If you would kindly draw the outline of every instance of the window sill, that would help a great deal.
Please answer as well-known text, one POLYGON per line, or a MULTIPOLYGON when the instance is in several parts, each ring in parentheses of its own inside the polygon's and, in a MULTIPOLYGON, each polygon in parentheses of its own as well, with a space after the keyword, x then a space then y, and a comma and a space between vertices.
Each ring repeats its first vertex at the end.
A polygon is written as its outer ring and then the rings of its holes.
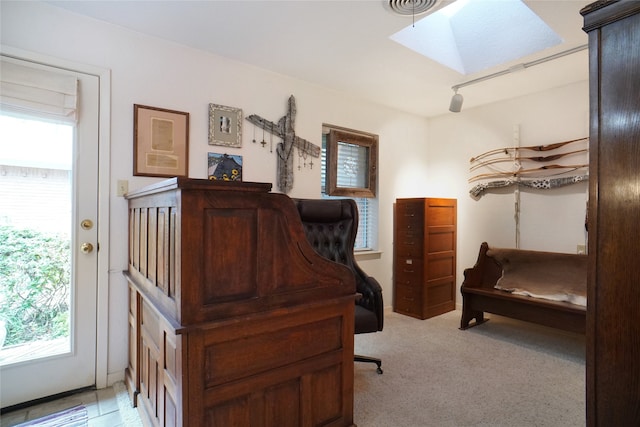
POLYGON ((355 259, 358 261, 365 260, 380 259, 382 254, 382 252, 377 250, 357 250, 359 251, 354 251, 355 259))

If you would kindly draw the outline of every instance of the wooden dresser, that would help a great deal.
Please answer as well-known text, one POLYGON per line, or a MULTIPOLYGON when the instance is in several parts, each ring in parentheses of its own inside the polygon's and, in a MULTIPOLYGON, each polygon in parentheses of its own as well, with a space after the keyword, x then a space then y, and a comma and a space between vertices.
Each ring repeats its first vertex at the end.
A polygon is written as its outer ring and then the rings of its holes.
POLYGON ((640 245, 640 1, 601 1, 583 8, 584 28, 589 38, 590 88, 590 161, 589 214, 588 218, 589 250, 586 369, 587 409, 587 426, 640 426, 640 265, 638 258, 640 245))
POLYGON ((456 279, 456 248, 457 200, 438 198, 407 198, 396 200, 394 234, 394 311, 421 319, 433 317, 455 309, 456 279))
POLYGON ((126 378, 128 388, 146 421, 153 426, 223 427, 234 426, 353 426, 353 349, 355 282, 349 269, 318 256, 307 242, 296 208, 288 196, 270 193, 271 184, 218 182, 173 178, 128 194, 129 212, 129 267, 126 273, 130 294, 129 327, 130 355, 126 378))

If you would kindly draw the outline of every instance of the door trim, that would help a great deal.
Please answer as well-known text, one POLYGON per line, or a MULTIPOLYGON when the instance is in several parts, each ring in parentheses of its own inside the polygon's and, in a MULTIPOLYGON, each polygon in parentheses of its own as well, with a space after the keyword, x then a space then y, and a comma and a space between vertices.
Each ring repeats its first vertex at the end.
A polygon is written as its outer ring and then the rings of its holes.
POLYGON ((98 237, 98 262, 96 300, 96 370, 95 375, 96 389, 108 387, 108 355, 109 319, 109 240, 110 232, 109 225, 110 203, 110 129, 111 119, 110 114, 111 70, 103 68, 61 59, 0 44, 0 50, 3 55, 37 63, 96 76, 99 80, 99 120, 98 124, 99 134, 98 207, 97 233, 98 237))

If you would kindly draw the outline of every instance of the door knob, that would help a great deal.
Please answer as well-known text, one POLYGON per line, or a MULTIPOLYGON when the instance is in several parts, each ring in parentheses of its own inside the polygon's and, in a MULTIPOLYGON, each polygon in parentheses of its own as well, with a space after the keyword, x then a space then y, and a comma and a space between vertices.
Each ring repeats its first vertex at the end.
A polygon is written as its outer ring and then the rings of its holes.
POLYGON ((91 243, 85 242, 83 243, 82 243, 80 248, 81 252, 85 253, 86 254, 91 253, 93 250, 93 246, 91 243))

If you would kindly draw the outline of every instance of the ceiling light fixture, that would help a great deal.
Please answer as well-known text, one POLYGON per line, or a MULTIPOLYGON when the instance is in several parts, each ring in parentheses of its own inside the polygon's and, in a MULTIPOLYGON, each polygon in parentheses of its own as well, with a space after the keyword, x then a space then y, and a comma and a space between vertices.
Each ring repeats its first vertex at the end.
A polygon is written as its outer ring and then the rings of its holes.
POLYGON ((450 103, 449 111, 457 113, 461 111, 461 109, 463 101, 463 97, 462 95, 457 93, 457 87, 453 96, 450 103))
POLYGON ((458 93, 458 89, 467 86, 508 74, 524 70, 524 69, 572 54, 586 49, 589 45, 585 44, 580 46, 539 59, 531 62, 518 64, 507 69, 475 79, 456 85, 452 86, 452 90, 454 90, 454 94, 451 100, 449 110, 456 113, 461 111, 463 99, 462 95, 458 93))

